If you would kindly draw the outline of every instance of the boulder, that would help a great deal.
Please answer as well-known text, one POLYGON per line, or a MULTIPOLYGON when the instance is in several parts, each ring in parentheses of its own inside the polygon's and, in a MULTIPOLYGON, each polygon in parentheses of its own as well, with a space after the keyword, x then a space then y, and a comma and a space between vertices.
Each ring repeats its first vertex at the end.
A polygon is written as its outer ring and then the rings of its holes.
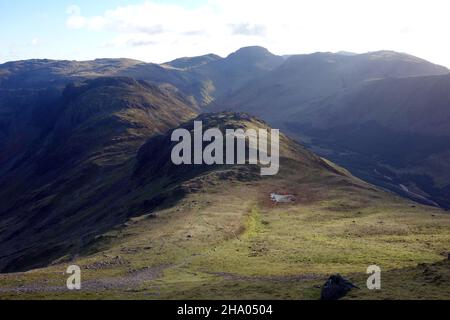
POLYGON ((348 280, 338 274, 337 274, 329 277, 329 278, 326 282, 322 288, 321 296, 321 300, 337 300, 345 296, 350 290, 354 288, 359 288, 353 284, 348 280))

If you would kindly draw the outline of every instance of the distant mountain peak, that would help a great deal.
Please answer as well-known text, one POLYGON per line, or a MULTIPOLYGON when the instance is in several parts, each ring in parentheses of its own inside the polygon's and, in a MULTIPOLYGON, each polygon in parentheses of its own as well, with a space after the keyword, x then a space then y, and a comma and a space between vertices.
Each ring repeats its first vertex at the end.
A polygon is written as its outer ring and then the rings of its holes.
POLYGON ((239 49, 235 52, 230 54, 227 58, 229 58, 235 56, 276 56, 273 54, 267 49, 263 47, 259 46, 248 46, 239 49))
POLYGON ((244 47, 229 55, 224 61, 228 63, 242 65, 256 65, 260 68, 267 70, 271 70, 279 66, 284 62, 284 58, 280 56, 276 55, 272 53, 267 49, 263 47, 259 46, 250 46, 248 47, 244 47))

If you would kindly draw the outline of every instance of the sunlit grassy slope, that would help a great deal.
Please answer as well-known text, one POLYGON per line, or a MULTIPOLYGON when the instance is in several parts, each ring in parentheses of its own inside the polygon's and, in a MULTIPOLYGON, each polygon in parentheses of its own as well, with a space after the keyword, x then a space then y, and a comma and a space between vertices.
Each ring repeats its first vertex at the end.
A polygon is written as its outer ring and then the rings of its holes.
MULTIPOLYGON (((374 298, 379 299, 425 298, 450 299, 450 265, 443 261, 450 246, 450 216, 439 209, 419 205, 380 190, 353 177, 343 170, 313 155, 287 138, 282 136, 281 172, 275 177, 260 177, 258 167, 217 167, 180 182, 185 190, 191 190, 178 201, 159 209, 138 213, 128 221, 100 237, 94 245, 75 256, 62 258, 49 267, 24 273, 0 275, 0 298, 7 299, 29 298, 48 299, 237 299, 319 299, 320 287, 331 273, 340 273, 355 282, 361 289, 352 291, 346 298, 374 298), (382 290, 374 293, 365 288, 366 268, 374 263, 382 268, 382 290), (82 267, 82 291, 68 291, 65 286, 67 276, 64 271, 71 263, 82 267), (273 204, 268 196, 272 192, 295 194, 295 203, 273 204)), ((246 128, 262 124, 253 120, 244 120, 246 128)))

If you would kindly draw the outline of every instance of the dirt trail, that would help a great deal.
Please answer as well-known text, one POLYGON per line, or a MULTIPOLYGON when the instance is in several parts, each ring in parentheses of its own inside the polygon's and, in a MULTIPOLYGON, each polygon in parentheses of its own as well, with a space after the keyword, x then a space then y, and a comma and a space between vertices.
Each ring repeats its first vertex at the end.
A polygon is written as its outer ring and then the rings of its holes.
MULTIPOLYGON (((82 290, 94 292, 105 290, 119 290, 136 289, 145 281, 153 280, 162 277, 164 269, 170 266, 166 265, 161 266, 144 268, 144 269, 132 272, 125 276, 121 277, 107 278, 82 281, 82 290)), ((65 284, 59 286, 49 285, 42 283, 35 283, 18 287, 6 288, 0 288, 0 293, 25 293, 48 292, 67 292, 67 288, 65 284)))

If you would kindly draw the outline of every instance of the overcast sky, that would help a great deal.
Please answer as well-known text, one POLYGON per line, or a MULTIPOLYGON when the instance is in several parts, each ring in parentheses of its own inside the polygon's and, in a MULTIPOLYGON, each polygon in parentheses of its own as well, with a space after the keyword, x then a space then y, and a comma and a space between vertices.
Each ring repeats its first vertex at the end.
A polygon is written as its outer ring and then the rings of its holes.
POLYGON ((380 50, 392 50, 409 53, 440 64, 450 67, 450 0, 319 0, 297 1, 283 0, 270 1, 258 0, 195 0, 191 1, 171 0, 131 1, 109 0, 0 0, 0 62, 33 58, 67 59, 82 60, 106 57, 125 57, 159 63, 183 56, 191 56, 213 53, 225 56, 243 46, 260 45, 277 54, 309 53, 320 51, 350 51, 358 53, 380 50))

